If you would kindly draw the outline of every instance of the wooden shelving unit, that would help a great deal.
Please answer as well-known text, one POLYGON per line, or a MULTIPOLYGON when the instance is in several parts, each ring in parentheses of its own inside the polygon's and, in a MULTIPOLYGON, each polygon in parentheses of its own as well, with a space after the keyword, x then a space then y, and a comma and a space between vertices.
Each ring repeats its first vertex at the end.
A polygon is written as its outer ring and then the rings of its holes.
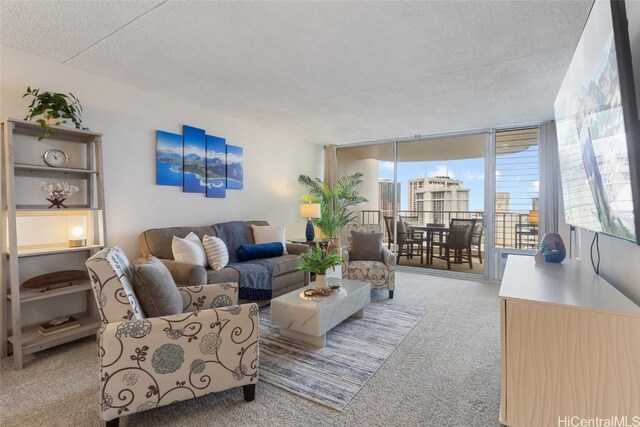
POLYGON ((29 278, 57 270, 84 269, 84 260, 105 246, 105 219, 102 162, 101 134, 93 132, 61 127, 57 127, 53 136, 42 141, 36 141, 43 131, 39 124, 8 118, 1 125, 2 146, 0 152, 0 162, 2 185, 0 226, 8 231, 0 235, 2 292, 0 300, 0 326, 2 358, 12 354, 15 370, 22 369, 24 355, 32 353, 95 334, 100 324, 89 280, 81 280, 69 286, 44 292, 37 289, 24 289, 19 285, 29 278), (80 327, 42 337, 37 331, 39 323, 25 314, 27 306, 33 307, 43 303, 64 311, 60 316, 72 315, 80 321, 80 327), (69 197, 65 203, 67 209, 50 209, 48 203, 37 187, 39 181, 51 182, 65 181, 78 186, 82 191, 69 197), (56 168, 46 165, 41 156, 49 148, 57 148, 69 153, 69 163, 64 167, 56 168), (86 245, 81 247, 69 247, 69 230, 78 223, 85 232, 86 245), (84 306, 78 307, 78 295, 86 295, 84 306), (64 298, 75 298, 68 301, 64 298))

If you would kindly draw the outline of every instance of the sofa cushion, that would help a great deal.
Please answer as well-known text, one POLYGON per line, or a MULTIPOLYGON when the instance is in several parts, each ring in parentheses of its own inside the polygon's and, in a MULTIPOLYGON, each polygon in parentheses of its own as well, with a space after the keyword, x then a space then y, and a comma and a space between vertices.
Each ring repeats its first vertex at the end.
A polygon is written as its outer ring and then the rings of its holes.
POLYGON ((205 227, 174 227, 150 229, 143 232, 139 238, 139 245, 144 257, 148 257, 152 255, 162 259, 167 259, 172 260, 174 259, 171 247, 173 236, 183 238, 192 232, 201 240, 205 235, 216 236, 215 229, 211 226, 205 227))
POLYGON ((264 226, 252 225, 254 238, 256 244, 278 242, 282 244, 284 250, 284 254, 286 254, 286 236, 285 238, 286 231, 284 223, 279 225, 270 225, 264 226))
POLYGON ((176 261, 191 264, 199 265, 206 268, 208 264, 207 259, 203 245, 200 239, 192 232, 184 238, 181 238, 174 236, 171 244, 173 256, 176 261))
POLYGON ((273 277, 277 277, 284 274, 297 271, 297 265, 299 261, 297 255, 291 255, 289 254, 278 257, 265 259, 272 264, 273 270, 273 277))
POLYGON ((133 280, 133 285, 134 291, 147 317, 155 317, 172 315, 182 313, 182 298, 168 269, 157 257, 150 256, 145 263, 136 265, 134 269, 133 280))
POLYGON ((267 258, 278 257, 283 255, 284 248, 281 242, 273 242, 269 243, 259 243, 251 245, 240 245, 237 251, 238 260, 242 262, 267 258))
POLYGON ((382 250, 382 233, 373 233, 352 231, 351 250, 349 255, 349 259, 355 261, 361 260, 366 261, 383 261, 382 250))
POLYGON ((214 270, 220 270, 226 266, 229 262, 229 254, 226 246, 222 240, 219 237, 204 235, 202 242, 209 266, 214 270))

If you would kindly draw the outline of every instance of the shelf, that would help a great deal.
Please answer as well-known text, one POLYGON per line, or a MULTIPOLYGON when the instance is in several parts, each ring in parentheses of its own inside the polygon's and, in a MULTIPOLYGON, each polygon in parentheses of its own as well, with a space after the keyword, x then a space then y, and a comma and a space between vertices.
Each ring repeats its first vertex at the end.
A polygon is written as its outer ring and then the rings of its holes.
POLYGON ((71 207, 66 209, 49 209, 45 206, 39 205, 40 206, 32 205, 19 205, 16 210, 17 217, 47 216, 76 216, 80 214, 87 214, 91 212, 97 212, 101 210, 97 208, 75 207, 71 207))
POLYGON ((96 249, 100 249, 103 247, 100 245, 88 245, 81 247, 55 246, 42 247, 18 249, 18 257, 24 257, 44 255, 75 252, 86 251, 96 249))
MULTIPOLYGON (((90 280, 86 279, 78 282, 74 286, 70 286, 58 289, 42 292, 38 289, 29 289, 21 288, 20 293, 20 301, 23 303, 66 295, 92 290, 90 280)), ((10 294, 6 296, 10 300, 12 299, 12 295, 10 294)))
MULTIPOLYGON (((80 320, 80 327, 47 336, 41 336, 37 331, 38 325, 29 326, 22 330, 21 339, 23 351, 24 354, 29 354, 68 342, 84 337, 96 334, 101 324, 99 320, 86 315, 82 316, 72 315, 80 320)), ((8 341, 15 345, 14 336, 9 336, 8 341)))
MULTIPOLYGON (((91 143, 95 142, 96 138, 102 136, 102 134, 86 130, 82 130, 63 126, 50 126, 54 133, 54 134, 46 139, 50 139, 86 143, 91 143)), ((39 123, 10 118, 6 121, 14 124, 14 133, 16 134, 40 137, 44 134, 44 130, 39 123)))
POLYGON ((96 170, 92 170, 76 168, 69 168, 59 167, 59 168, 40 165, 20 164, 16 163, 13 167, 17 170, 28 171, 41 171, 48 172, 69 174, 82 175, 88 175, 95 174, 98 172, 96 170))

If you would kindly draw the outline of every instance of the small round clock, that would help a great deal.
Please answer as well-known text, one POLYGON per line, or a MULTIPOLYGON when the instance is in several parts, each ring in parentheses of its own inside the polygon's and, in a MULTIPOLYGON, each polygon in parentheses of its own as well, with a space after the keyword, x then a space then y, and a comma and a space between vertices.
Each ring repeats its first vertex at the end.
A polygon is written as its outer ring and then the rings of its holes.
POLYGON ((43 159, 45 163, 49 166, 54 167, 60 167, 65 166, 68 162, 68 157, 66 153, 61 150, 57 149, 48 149, 43 155, 43 159))

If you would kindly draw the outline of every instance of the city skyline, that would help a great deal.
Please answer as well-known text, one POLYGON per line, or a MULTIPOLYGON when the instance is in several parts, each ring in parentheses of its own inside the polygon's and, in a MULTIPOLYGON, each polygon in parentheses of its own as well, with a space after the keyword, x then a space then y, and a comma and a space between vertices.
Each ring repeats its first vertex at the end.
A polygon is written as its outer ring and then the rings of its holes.
MULTIPOLYGON (((462 181, 465 188, 469 189, 469 210, 474 211, 484 211, 484 158, 431 162, 403 162, 399 163, 398 174, 398 181, 405 192, 409 189, 408 180, 426 178, 424 177, 447 176, 453 179, 457 179, 462 181)), ((388 179, 393 181, 393 162, 389 162, 379 161, 378 170, 379 179, 388 179)), ((402 196, 400 210, 410 210, 409 205, 408 193, 402 196)))
MULTIPOLYGON (((510 211, 527 212, 532 209, 533 200, 539 198, 539 184, 537 159, 538 155, 538 145, 532 145, 521 151, 505 151, 499 146, 496 158, 496 193, 501 192, 510 193, 510 211)), ((428 177, 445 176, 462 181, 461 185, 469 190, 469 211, 484 211, 484 195, 485 177, 484 158, 474 158, 443 161, 398 162, 398 181, 401 185, 404 192, 408 192, 410 180, 428 177)), ((388 179, 392 181, 394 175, 393 162, 385 161, 380 161, 378 165, 378 173, 379 179, 388 179)), ((408 193, 401 198, 400 210, 410 210, 408 193)))

